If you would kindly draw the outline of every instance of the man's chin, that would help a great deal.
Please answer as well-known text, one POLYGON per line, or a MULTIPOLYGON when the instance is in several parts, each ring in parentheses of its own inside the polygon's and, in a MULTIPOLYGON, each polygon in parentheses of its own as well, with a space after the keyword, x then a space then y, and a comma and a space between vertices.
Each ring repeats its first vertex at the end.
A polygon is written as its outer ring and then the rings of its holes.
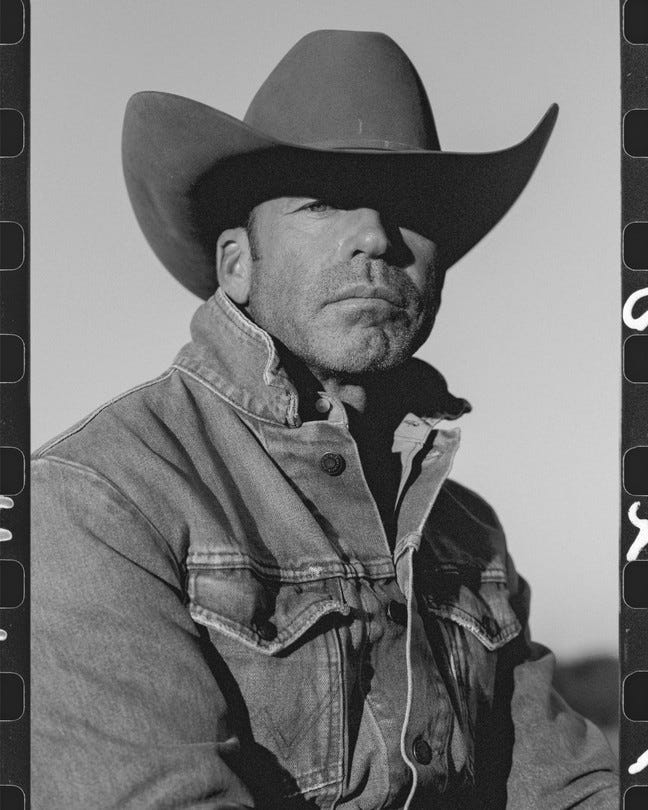
POLYGON ((391 370, 403 364, 412 355, 414 350, 411 346, 410 341, 399 340, 382 332, 377 335, 367 336, 361 341, 347 341, 344 345, 336 347, 335 351, 324 352, 320 349, 317 364, 320 368, 325 369, 333 375, 357 377, 391 370))

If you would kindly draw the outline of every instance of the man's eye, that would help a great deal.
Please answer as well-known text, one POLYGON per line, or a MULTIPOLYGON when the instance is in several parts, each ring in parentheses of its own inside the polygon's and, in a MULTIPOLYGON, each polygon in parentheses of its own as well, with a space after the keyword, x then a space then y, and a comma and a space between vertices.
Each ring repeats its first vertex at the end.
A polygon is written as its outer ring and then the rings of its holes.
POLYGON ((316 212, 323 212, 333 210, 333 206, 323 201, 317 200, 304 206, 301 210, 316 212))

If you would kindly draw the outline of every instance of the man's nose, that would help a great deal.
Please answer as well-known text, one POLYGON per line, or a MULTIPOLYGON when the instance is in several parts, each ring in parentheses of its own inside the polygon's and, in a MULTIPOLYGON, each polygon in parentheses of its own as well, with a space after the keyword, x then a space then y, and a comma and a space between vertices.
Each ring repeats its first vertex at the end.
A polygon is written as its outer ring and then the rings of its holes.
POLYGON ((344 231, 339 244, 343 259, 348 259, 360 253, 373 257, 383 256, 387 251, 390 245, 390 241, 384 224, 378 211, 368 208, 361 208, 348 211, 344 221, 344 231))

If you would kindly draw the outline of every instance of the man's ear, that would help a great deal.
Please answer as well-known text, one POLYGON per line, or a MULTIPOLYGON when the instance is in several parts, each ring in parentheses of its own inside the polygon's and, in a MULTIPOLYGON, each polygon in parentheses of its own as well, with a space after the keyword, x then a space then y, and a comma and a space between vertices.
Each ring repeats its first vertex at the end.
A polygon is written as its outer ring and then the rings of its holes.
POLYGON ((236 303, 242 306, 248 304, 252 274, 252 264, 249 240, 246 229, 241 227, 224 230, 218 238, 216 248, 216 269, 218 282, 223 291, 236 303))

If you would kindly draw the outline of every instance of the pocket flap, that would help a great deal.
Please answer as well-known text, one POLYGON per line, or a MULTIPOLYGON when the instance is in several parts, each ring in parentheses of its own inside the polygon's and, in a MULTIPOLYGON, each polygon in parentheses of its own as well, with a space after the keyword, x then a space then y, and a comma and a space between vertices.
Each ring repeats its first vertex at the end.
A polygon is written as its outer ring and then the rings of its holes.
POLYGON ((426 608, 432 613, 441 618, 450 620, 469 630, 490 651, 501 647, 521 632, 522 626, 510 603, 508 585, 505 572, 481 571, 477 569, 444 568, 438 570, 429 578, 424 591, 421 595, 426 608))
POLYGON ((191 615, 196 622, 216 629, 229 637, 268 655, 279 654, 297 642, 303 634, 324 616, 333 613, 349 615, 349 607, 344 603, 337 578, 301 583, 288 583, 260 577, 250 569, 220 569, 190 566, 188 588, 191 615))

